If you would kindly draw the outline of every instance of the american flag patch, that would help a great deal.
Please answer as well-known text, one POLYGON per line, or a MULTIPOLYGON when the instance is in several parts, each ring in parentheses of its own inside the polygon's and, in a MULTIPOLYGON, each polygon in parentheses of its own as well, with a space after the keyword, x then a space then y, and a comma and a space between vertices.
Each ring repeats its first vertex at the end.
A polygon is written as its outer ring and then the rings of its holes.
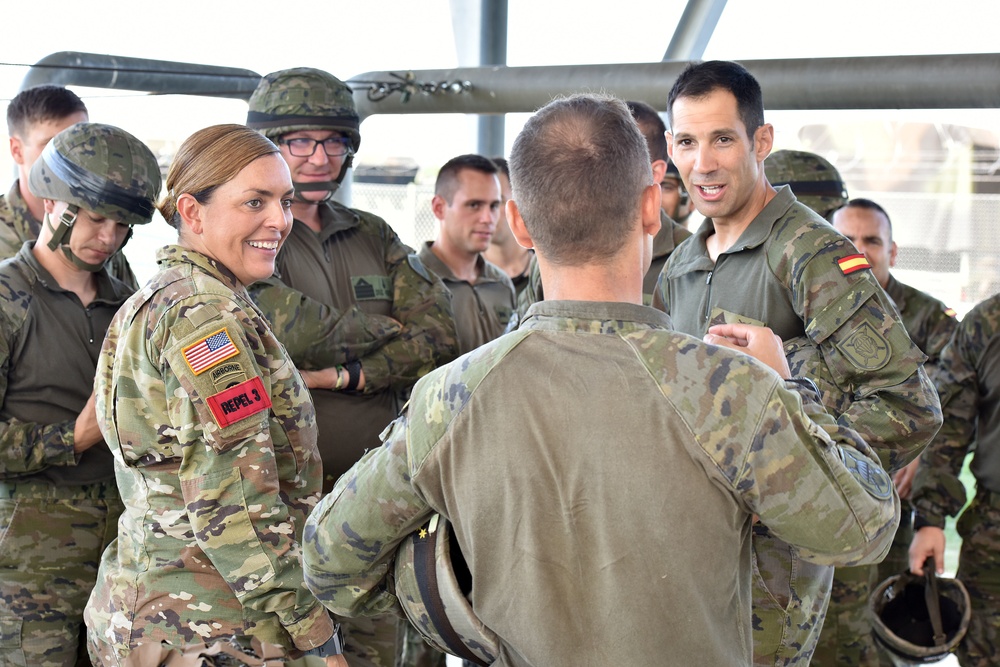
POLYGON ((240 353, 229 336, 227 330, 223 328, 183 349, 182 354, 193 373, 197 375, 218 363, 240 353))
POLYGON ((845 275, 864 269, 869 269, 872 267, 863 254, 852 254, 837 261, 838 265, 845 275))

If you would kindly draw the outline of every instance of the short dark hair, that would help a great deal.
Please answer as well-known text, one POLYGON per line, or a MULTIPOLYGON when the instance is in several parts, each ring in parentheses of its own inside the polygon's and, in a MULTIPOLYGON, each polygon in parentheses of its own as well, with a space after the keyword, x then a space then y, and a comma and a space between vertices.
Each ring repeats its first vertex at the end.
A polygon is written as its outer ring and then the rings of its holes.
POLYGON ((645 138, 650 155, 652 161, 661 160, 669 162, 668 148, 665 136, 666 130, 665 124, 660 116, 652 106, 644 102, 638 101, 627 101, 626 105, 639 127, 645 138))
POLYGON ((848 208, 857 208, 877 212, 883 215, 888 223, 889 235, 890 241, 892 238, 892 225, 890 216, 883 207, 874 201, 866 198, 855 198, 848 201, 840 210, 848 208))
POLYGON ((552 101, 529 119, 515 140, 510 156, 511 180, 514 200, 536 247, 552 264, 577 265, 609 259, 619 253, 640 212, 643 190, 653 184, 651 164, 645 139, 623 101, 603 95, 581 94, 552 101))
POLYGON ((495 157, 491 159, 498 169, 500 173, 503 173, 509 181, 510 173, 508 161, 502 157, 495 157))
POLYGON ((458 179, 460 172, 467 169, 493 176, 499 172, 497 165, 488 158, 478 154, 464 154, 451 159, 442 166, 438 173, 435 184, 435 194, 444 198, 450 205, 458 188, 458 179))
POLYGON ((758 82, 748 70, 736 62, 715 60, 689 64, 674 83, 668 96, 667 107, 668 118, 673 127, 673 107, 676 100, 681 97, 696 98, 704 98, 716 90, 721 89, 729 92, 736 98, 740 117, 745 127, 747 134, 752 140, 757 129, 764 124, 764 108, 761 88, 758 82))
POLYGON ((84 103, 75 93, 61 86, 45 84, 30 88, 21 92, 10 101, 7 110, 8 135, 24 139, 30 125, 42 122, 62 119, 79 112, 87 113, 88 111, 84 103))

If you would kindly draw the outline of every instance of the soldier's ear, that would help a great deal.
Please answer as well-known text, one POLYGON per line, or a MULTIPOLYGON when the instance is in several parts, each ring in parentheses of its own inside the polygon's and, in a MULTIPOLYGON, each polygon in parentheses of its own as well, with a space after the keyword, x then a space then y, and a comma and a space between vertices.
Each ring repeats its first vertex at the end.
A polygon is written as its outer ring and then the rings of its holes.
POLYGON ((444 220, 444 213, 445 209, 448 204, 444 198, 441 195, 435 194, 432 199, 431 206, 432 212, 436 219, 440 220, 444 220))
POLYGON ((663 181, 667 168, 667 162, 664 160, 654 160, 652 162, 653 182, 658 185, 663 181))
POLYGON ((515 239, 520 246, 529 249, 534 248, 534 244, 527 229, 524 221, 514 200, 508 200, 506 207, 506 213, 508 224, 515 239))
POLYGON ((182 193, 177 199, 176 208, 183 224, 187 226, 194 233, 199 235, 203 232, 204 220, 203 221, 204 208, 190 193, 182 193))
POLYGON ((9 139, 10 152, 13 159, 16 164, 20 165, 24 165, 23 146, 21 139, 15 136, 11 136, 9 139))

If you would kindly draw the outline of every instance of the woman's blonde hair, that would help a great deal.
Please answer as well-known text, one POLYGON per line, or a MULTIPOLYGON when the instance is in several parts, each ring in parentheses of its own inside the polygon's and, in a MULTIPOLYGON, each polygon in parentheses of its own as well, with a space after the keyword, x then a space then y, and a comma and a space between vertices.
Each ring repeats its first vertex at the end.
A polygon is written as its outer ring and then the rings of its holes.
POLYGON ((216 188, 232 180, 250 163, 263 156, 281 153, 276 145, 257 131, 243 125, 233 124, 224 124, 207 127, 196 132, 186 139, 176 154, 167 174, 165 195, 157 206, 165 220, 175 228, 180 229, 180 216, 177 210, 177 198, 186 193, 194 197, 199 203, 204 204, 209 201, 216 188))

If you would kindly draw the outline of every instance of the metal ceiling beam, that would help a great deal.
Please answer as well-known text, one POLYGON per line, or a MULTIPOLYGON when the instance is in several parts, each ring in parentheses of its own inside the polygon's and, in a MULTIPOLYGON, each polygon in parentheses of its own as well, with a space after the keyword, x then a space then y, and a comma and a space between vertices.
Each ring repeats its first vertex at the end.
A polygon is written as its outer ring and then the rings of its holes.
POLYGON ((687 61, 701 59, 721 16, 726 4, 726 0, 688 0, 684 10, 679 20, 667 49, 663 57, 663 62, 674 61, 687 61))
MULTIPOLYGON (((811 59, 753 60, 741 61, 762 84, 766 109, 893 109, 1000 108, 1000 53, 811 59)), ((466 113, 486 114, 532 112, 557 95, 600 90, 627 99, 642 99, 663 112, 671 85, 687 63, 680 62, 530 67, 486 67, 412 71, 411 93, 405 103, 398 93, 389 94, 380 101, 369 100, 368 92, 374 82, 400 83, 399 72, 370 72, 349 78, 361 118, 374 114, 466 113), (447 92, 462 89, 464 81, 472 85, 466 92, 447 92), (422 93, 432 87, 436 92, 422 93)))
POLYGON ((51 54, 40 60, 30 68, 22 81, 21 90, 42 84, 71 85, 100 88, 133 90, 165 94, 179 94, 248 99, 262 76, 251 70, 245 69, 77 52, 64 51, 51 54))

